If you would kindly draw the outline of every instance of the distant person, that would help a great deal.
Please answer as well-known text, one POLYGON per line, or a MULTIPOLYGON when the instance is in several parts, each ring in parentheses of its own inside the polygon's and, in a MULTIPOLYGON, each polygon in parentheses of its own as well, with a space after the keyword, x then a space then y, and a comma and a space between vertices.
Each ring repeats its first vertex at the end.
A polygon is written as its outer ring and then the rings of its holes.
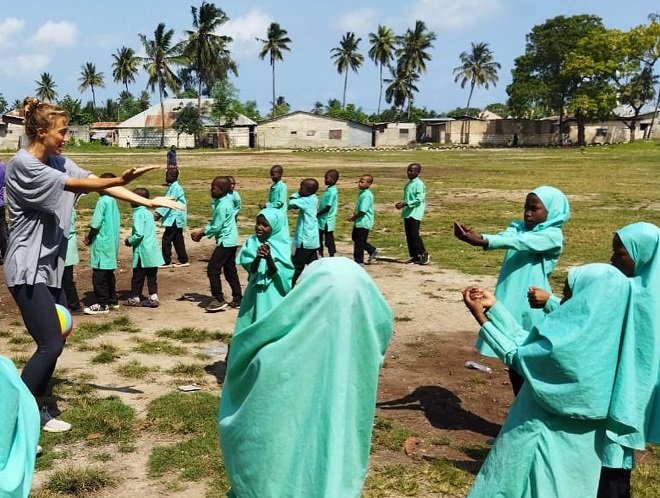
MULTIPOLYGON (((131 264, 133 271, 132 275, 130 296, 125 303, 125 306, 157 308, 159 304, 157 276, 158 272, 158 267, 162 265, 164 260, 156 238, 156 227, 153 214, 143 205, 132 203, 133 211, 131 236, 125 239, 125 245, 134 249, 131 264), (145 300, 141 299, 142 290, 146 279, 149 296, 145 300)), ((149 198, 149 190, 140 187, 133 190, 135 194, 147 199, 149 198)))
POLYGON ((178 168, 177 161, 177 148, 175 145, 171 145, 170 149, 167 153, 167 168, 169 169, 174 168, 178 168))
POLYGON ((4 263, 5 256, 7 248, 7 244, 8 228, 6 218, 5 203, 4 201, 6 164, 0 157, 0 264, 4 263))
MULTIPOLYGON (((482 234, 458 222, 454 222, 454 233, 457 238, 473 246, 481 247, 485 250, 506 249, 494 294, 507 308, 512 315, 525 330, 530 330, 544 315, 543 310, 531 308, 527 300, 527 295, 530 285, 550 291, 549 278, 558 261, 563 249, 563 236, 562 227, 570 217, 569 201, 559 189, 548 186, 542 186, 535 189, 526 196, 523 212, 523 219, 513 221, 507 229, 497 234, 492 235, 482 234)), ((513 369, 508 369, 514 395, 518 393, 522 385, 523 379, 520 374, 513 369)), ((478 338, 476 346, 483 355, 494 357, 495 353, 478 338)))
POLYGON ((263 209, 267 207, 271 207, 279 209, 283 212, 288 231, 287 205, 288 193, 286 184, 282 181, 283 169, 281 165, 273 165, 270 170, 270 176, 272 183, 269 190, 268 202, 264 203, 260 203, 258 208, 263 209))
MULTIPOLYGON (((96 204, 92 217, 88 234, 84 238, 83 243, 90 248, 90 263, 92 270, 92 278, 95 302, 91 305, 82 309, 85 315, 108 314, 111 309, 119 309, 119 304, 116 289, 116 273, 119 250, 120 224, 120 213, 115 199, 102 192, 96 204)), ((114 178, 114 173, 103 173, 100 178, 114 178)))
POLYGON ((176 202, 185 207, 185 209, 180 210, 162 207, 155 210, 154 217, 156 221, 161 220, 161 225, 165 228, 162 238, 161 245, 162 255, 164 260, 163 267, 188 267, 190 264, 185 245, 183 231, 187 226, 187 203, 184 190, 178 181, 179 176, 179 172, 178 168, 166 169, 166 182, 168 186, 165 196, 173 198, 176 202), (178 263, 172 264, 172 246, 173 246, 177 256, 178 263))
POLYGON ((339 171, 332 169, 326 172, 324 176, 324 181, 326 188, 321 197, 317 216, 319 225, 319 256, 323 258, 324 252, 323 248, 324 242, 330 257, 333 257, 336 252, 336 246, 334 236, 338 206, 338 196, 336 184, 339 178, 339 171))
POLYGON ((295 252, 293 256, 293 262, 295 269, 292 281, 293 286, 302 272, 305 266, 318 259, 317 253, 319 246, 319 238, 317 212, 318 206, 318 199, 316 195, 319 186, 317 180, 311 178, 307 178, 301 181, 299 191, 291 195, 288 208, 290 210, 298 210, 298 216, 293 241, 295 252))
POLYGON ((366 272, 346 257, 320 259, 307 267, 295 287, 276 306, 250 326, 236 333, 233 337, 219 412, 219 435, 223 459, 232 488, 228 496, 274 498, 278 497, 360 498, 367 473, 375 411, 379 374, 393 329, 393 314, 378 288, 366 272))
POLYGON ((199 242, 205 236, 209 238, 214 237, 216 241, 216 246, 207 266, 207 274, 213 299, 206 307, 204 311, 213 313, 221 311, 228 307, 241 308, 242 292, 236 266, 236 254, 239 243, 238 231, 234 214, 233 204, 228 196, 231 188, 229 179, 225 176, 216 176, 212 182, 211 191, 213 210, 213 217, 205 227, 192 231, 191 235, 192 241, 199 242), (221 280, 222 272, 231 289, 232 295, 232 302, 227 302, 224 297, 221 280))
POLYGON ((419 177, 421 170, 421 165, 418 163, 411 163, 407 169, 407 173, 408 181, 404 188, 404 199, 395 204, 396 209, 401 211, 401 216, 404 222, 404 227, 407 245, 410 258, 406 264, 414 264, 427 265, 430 261, 430 256, 426 250, 422 239, 419 232, 422 219, 424 215, 426 202, 426 187, 419 177))
POLYGON ((370 190, 374 178, 370 175, 362 175, 358 182, 358 186, 359 192, 354 212, 347 220, 354 223, 354 227, 352 233, 352 239, 354 243, 353 258, 355 262, 361 266, 364 266, 364 253, 367 252, 368 256, 368 264, 377 258, 378 249, 367 242, 369 233, 373 229, 374 223, 374 201, 373 194, 370 190))
POLYGON ((74 205, 71 216, 71 220, 67 243, 67 249, 62 280, 62 285, 66 298, 68 308, 72 314, 81 314, 83 310, 77 289, 74 276, 74 266, 79 263, 79 257, 76 225, 77 215, 76 210, 74 205))

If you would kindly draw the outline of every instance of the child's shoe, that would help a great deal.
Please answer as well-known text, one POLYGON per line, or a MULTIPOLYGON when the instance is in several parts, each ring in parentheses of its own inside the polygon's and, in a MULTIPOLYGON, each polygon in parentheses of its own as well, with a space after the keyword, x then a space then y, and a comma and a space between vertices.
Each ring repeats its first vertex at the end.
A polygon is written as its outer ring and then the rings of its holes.
POLYGON ((149 298, 143 301, 142 300, 141 306, 145 307, 154 308, 158 308, 159 306, 159 301, 157 298, 153 299, 154 298, 149 298))
POLYGON ((106 304, 102 304, 96 303, 92 305, 84 308, 83 313, 87 315, 105 314, 109 313, 109 306, 106 304))
POLYGON ((130 298, 124 302, 124 305, 128 307, 140 307, 143 305, 142 304, 139 297, 132 297, 130 298))
POLYGON ((230 307, 236 309, 240 308, 241 304, 241 302, 239 301, 233 300, 227 305, 230 307))
POLYGON ((189 267, 190 265, 189 261, 184 263, 176 263, 172 265, 177 268, 185 267, 189 267))
POLYGON ((373 261, 377 259, 377 256, 379 252, 379 249, 376 248, 369 256, 367 262, 367 263, 371 263, 373 261))
POLYGON ((218 299, 214 299, 211 302, 205 309, 206 312, 218 312, 223 310, 228 307, 228 303, 225 301, 219 301, 218 299))
POLYGON ((420 257, 419 264, 422 265, 428 265, 431 259, 429 254, 427 253, 423 253, 420 257))
POLYGON ((65 432, 71 430, 71 425, 67 422, 59 420, 50 414, 47 407, 43 406, 40 411, 41 427, 44 431, 49 432, 65 432))

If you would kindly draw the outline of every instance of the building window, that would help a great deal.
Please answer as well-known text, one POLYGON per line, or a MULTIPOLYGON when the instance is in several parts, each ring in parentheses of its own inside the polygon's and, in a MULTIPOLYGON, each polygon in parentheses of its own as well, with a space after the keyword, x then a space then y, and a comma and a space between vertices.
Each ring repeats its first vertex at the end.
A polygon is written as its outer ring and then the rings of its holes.
POLYGON ((306 135, 309 136, 314 136, 316 132, 313 130, 309 131, 307 131, 306 135))
POLYGON ((329 139, 336 140, 341 140, 342 136, 342 130, 340 129, 338 130, 329 130, 329 139))
POLYGON ((606 137, 607 133, 607 128, 597 128, 595 131, 595 136, 598 137, 606 137))
POLYGON ((409 133, 409 129, 405 128, 400 128, 399 130, 399 134, 402 135, 408 135, 409 133))
POLYGON ((297 131, 294 130, 289 132, 291 133, 289 134, 293 135, 297 135, 297 131))

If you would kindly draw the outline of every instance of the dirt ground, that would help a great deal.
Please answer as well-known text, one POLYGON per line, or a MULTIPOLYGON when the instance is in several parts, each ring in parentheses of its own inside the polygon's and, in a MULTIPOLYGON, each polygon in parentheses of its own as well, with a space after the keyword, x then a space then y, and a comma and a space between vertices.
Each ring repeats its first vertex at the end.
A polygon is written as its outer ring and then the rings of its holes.
MULTIPOLYGON (((372 456, 370 465, 411 464, 416 460, 441 456, 472 472, 477 472, 480 464, 452 445, 437 443, 449 439, 455 442, 481 443, 496 435, 512 400, 506 369, 497 360, 481 358, 473 347, 478 328, 462 303, 459 291, 473 282, 493 289, 495 281, 492 277, 474 277, 443 269, 441 263, 433 260, 429 266, 405 265, 381 251, 378 261, 366 267, 395 313, 395 332, 389 347, 379 386, 377 415, 394 419, 412 430, 419 439, 414 455, 406 456, 403 451, 378 450, 372 456), (464 366, 469 359, 491 366, 492 374, 471 370, 464 366)), ((162 372, 188 358, 159 355, 146 355, 132 351, 137 337, 154 339, 157 329, 195 327, 231 332, 237 315, 236 309, 208 315, 202 309, 210 300, 205 270, 207 258, 213 250, 212 242, 205 240, 199 244, 187 243, 191 259, 191 267, 159 270, 159 291, 161 307, 154 309, 123 307, 107 316, 74 316, 76 322, 104 320, 125 313, 140 331, 136 334, 113 332, 93 340, 91 344, 110 343, 121 347, 117 363, 95 365, 90 361, 95 352, 66 347, 54 375, 62 381, 73 382, 83 374, 89 376, 98 397, 117 395, 143 419, 150 401, 174 390, 182 380, 162 372), (142 380, 127 380, 116 373, 117 365, 135 359, 160 371, 142 380)), ((153 446, 168 442, 146 432, 137 439, 135 452, 115 458, 102 464, 120 479, 119 486, 96 496, 106 497, 189 497, 204 496, 205 482, 191 482, 174 488, 147 477, 146 463, 153 446)), ((20 316, 4 284, 0 288, 1 325, 14 335, 26 333, 20 324, 20 316)), ((224 374, 224 355, 208 357, 205 366, 206 374, 199 384, 204 391, 221 395, 221 380, 224 374)), ((131 275, 129 249, 121 245, 117 282, 120 298, 126 299, 131 275)), ((88 465, 98 463, 93 457, 93 451, 81 443, 55 464, 88 465)), ((91 270, 82 262, 75 268, 79 292, 91 303, 91 270)), ((0 343, 4 355, 31 354, 33 343, 16 346, 3 337, 0 343)), ((190 361, 197 354, 217 343, 189 346, 190 361)), ((46 480, 51 471, 37 471, 34 483, 35 490, 46 480)), ((64 396, 56 400, 58 410, 66 411, 68 399, 64 396)), ((350 256, 352 247, 340 243, 339 254, 350 256)))

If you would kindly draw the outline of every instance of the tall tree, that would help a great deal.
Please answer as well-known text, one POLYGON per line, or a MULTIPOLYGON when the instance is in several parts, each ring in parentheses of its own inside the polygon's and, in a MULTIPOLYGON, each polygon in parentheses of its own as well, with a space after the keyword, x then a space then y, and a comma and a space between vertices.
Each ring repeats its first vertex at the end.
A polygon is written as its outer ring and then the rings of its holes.
POLYGON ((49 73, 45 72, 40 75, 40 79, 34 81, 38 85, 36 89, 36 97, 41 100, 50 102, 54 100, 58 95, 55 89, 57 86, 54 81, 52 75, 49 73))
MULTIPOLYGON (((595 32, 605 30, 602 21, 599 17, 590 15, 579 15, 570 17, 558 16, 534 27, 526 37, 526 49, 523 55, 515 59, 512 82, 506 89, 509 96, 508 105, 516 117, 527 117, 560 114, 560 136, 563 131, 563 116, 572 95, 583 83, 582 78, 574 74, 569 74, 563 71, 567 55, 574 49, 582 38, 592 36, 595 32)), ((578 134, 584 133, 584 123, 578 122, 578 134)))
POLYGON ((148 75, 147 86, 153 93, 157 87, 161 110, 162 129, 160 147, 164 147, 165 137, 165 119, 164 100, 168 89, 175 93, 179 90, 179 81, 172 69, 172 66, 185 64, 188 60, 182 53, 182 44, 173 44, 174 29, 166 30, 165 23, 160 23, 155 30, 153 40, 148 39, 143 33, 138 35, 143 45, 146 54, 142 60, 144 68, 148 75))
POLYGON ((391 77, 384 80, 388 85, 385 90, 385 99, 387 103, 390 103, 402 113, 407 101, 408 103, 408 117, 412 107, 412 98, 413 92, 419 91, 416 82, 421 78, 417 72, 406 72, 397 65, 396 67, 389 66, 391 77))
POLYGON ((92 92, 92 99, 93 107, 96 108, 95 93, 95 88, 105 88, 104 79, 104 73, 100 72, 97 72, 95 64, 88 62, 83 66, 80 66, 82 70, 78 79, 80 83, 78 90, 83 94, 89 87, 92 92))
POLYGON ((436 38, 436 34, 432 31, 428 31, 424 22, 420 20, 417 20, 413 29, 408 29, 405 34, 397 37, 397 44, 396 53, 397 61, 396 78, 401 79, 409 91, 407 96, 408 102, 408 115, 410 116, 414 98, 413 87, 415 92, 418 91, 414 83, 426 72, 426 62, 431 60, 431 56, 429 52, 433 47, 433 42, 436 38))
POLYGON ((201 99, 202 93, 209 94, 215 83, 226 79, 229 71, 238 76, 237 65, 231 58, 227 45, 232 42, 232 37, 221 35, 217 32, 229 19, 223 10, 210 3, 203 1, 199 9, 191 5, 191 13, 193 20, 193 30, 186 30, 188 38, 185 46, 184 55, 190 60, 191 68, 197 74, 198 113, 201 113, 201 99))
POLYGON ((272 22, 268 28, 266 38, 264 39, 256 38, 256 40, 264 44, 259 54, 259 58, 263 60, 268 54, 272 71, 272 109, 271 113, 274 117, 276 109, 275 74, 275 64, 277 60, 282 61, 283 57, 282 50, 290 51, 289 45, 292 41, 287 35, 287 31, 281 28, 279 24, 272 22))
POLYGON ((383 93, 383 68, 390 65, 394 58, 396 46, 396 38, 393 31, 389 28, 379 24, 376 33, 369 33, 370 48, 368 52, 369 57, 379 68, 379 94, 377 114, 380 114, 381 104, 383 93))
POLYGON ((491 82, 495 87, 498 80, 498 71, 501 67, 501 64, 493 60, 493 53, 489 48, 488 43, 481 42, 476 44, 471 42, 471 52, 462 52, 459 57, 461 61, 461 65, 453 69, 453 73, 456 75, 455 82, 460 81, 461 88, 464 88, 467 83, 470 82, 470 89, 466 107, 466 115, 469 108, 475 86, 479 87, 484 86, 487 90, 491 82))
POLYGON ((112 64, 113 76, 113 81, 116 83, 120 83, 124 84, 127 92, 129 92, 129 83, 134 84, 139 71, 138 66, 140 62, 140 58, 136 56, 135 51, 131 48, 125 46, 117 50, 116 54, 112 54, 114 61, 112 64))
POLYGON ((348 70, 351 69, 357 73, 358 69, 364 64, 364 56, 358 52, 358 45, 362 38, 357 38, 353 32, 347 32, 342 38, 339 47, 336 47, 331 50, 331 58, 333 59, 339 74, 345 74, 343 92, 342 105, 342 109, 345 109, 346 92, 347 86, 348 70))

